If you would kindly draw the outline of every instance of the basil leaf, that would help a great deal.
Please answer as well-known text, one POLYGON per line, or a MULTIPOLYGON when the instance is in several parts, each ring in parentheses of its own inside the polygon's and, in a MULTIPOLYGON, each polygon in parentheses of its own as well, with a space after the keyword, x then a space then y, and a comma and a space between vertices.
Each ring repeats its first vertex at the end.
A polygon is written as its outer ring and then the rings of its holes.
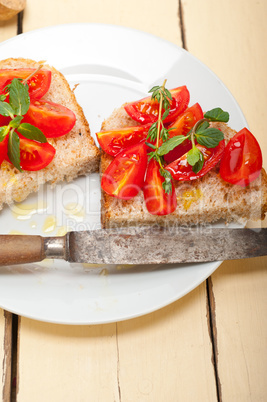
POLYGON ((10 127, 15 128, 19 127, 20 123, 23 118, 22 116, 16 116, 9 124, 10 127))
POLYGON ((7 116, 9 116, 13 118, 15 113, 13 109, 10 105, 9 103, 0 101, 0 115, 7 116))
POLYGON ((206 130, 209 126, 210 125, 208 121, 203 121, 202 123, 197 126, 196 133, 201 132, 206 130))
POLYGON ((174 137, 173 137, 165 142, 158 148, 158 152, 157 152, 159 156, 162 156, 169 153, 169 152, 182 143, 189 137, 187 136, 179 135, 174 137))
POLYGON ((13 79, 9 87, 9 102, 13 109, 16 115, 25 115, 27 112, 29 108, 30 103, 30 99, 28 91, 28 85, 23 85, 21 81, 17 78, 13 79))
POLYGON ((17 129, 18 132, 28 139, 37 141, 41 143, 46 143, 47 141, 46 137, 45 136, 41 130, 34 126, 28 123, 22 123, 17 129))
POLYGON ((221 108, 217 107, 219 108, 215 108, 209 111, 204 114, 204 117, 210 120, 210 121, 214 121, 227 122, 229 121, 229 113, 224 111, 221 108))
POLYGON ((0 96, 0 101, 5 101, 7 95, 3 94, 1 95, 0 96))
POLYGON ((193 166, 199 161, 201 152, 200 151, 195 145, 187 154, 187 162, 192 166, 193 166))
POLYGON ((20 140, 18 135, 15 131, 11 131, 9 135, 8 148, 8 156, 12 164, 20 171, 22 171, 21 167, 20 166, 20 140))
POLYGON ((8 133, 9 131, 9 127, 7 126, 4 126, 0 127, 0 142, 2 142, 8 133))
POLYGON ((224 134, 219 130, 215 128, 208 128, 208 129, 201 131, 196 132, 195 134, 197 141, 200 145, 203 145, 208 148, 212 148, 216 147, 219 143, 220 141, 224 139, 224 134))
POLYGON ((192 169, 195 174, 199 173, 203 167, 204 163, 204 157, 201 151, 199 151, 200 153, 199 159, 197 163, 193 166, 192 165, 192 169))

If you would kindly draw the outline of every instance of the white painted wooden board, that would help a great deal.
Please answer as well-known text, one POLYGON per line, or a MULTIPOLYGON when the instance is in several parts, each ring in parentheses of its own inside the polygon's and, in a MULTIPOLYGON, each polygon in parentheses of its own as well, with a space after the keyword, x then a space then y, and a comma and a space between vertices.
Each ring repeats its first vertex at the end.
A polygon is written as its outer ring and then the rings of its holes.
POLYGON ((0 308, 0 385, 0 399, 4 402, 8 402, 11 395, 11 387, 12 383, 11 376, 11 361, 12 339, 12 314, 4 311, 0 308))
POLYGON ((137 29, 154 34, 163 38, 179 44, 181 38, 178 20, 178 0, 167 0, 163 1, 157 0, 137 0, 133 1, 127 0, 95 0, 56 0, 58 1, 48 0, 40 2, 34 0, 28 0, 26 8, 24 12, 24 32, 35 29, 47 26, 68 23, 103 23, 120 25, 137 29))
POLYGON ((58 400, 66 402, 79 401, 132 402, 141 401, 170 402, 198 400, 212 402, 216 401, 216 390, 213 367, 211 359, 212 354, 206 314, 205 283, 179 301, 161 310, 143 317, 115 324, 92 326, 66 326, 42 323, 22 318, 19 330, 18 402, 36 400, 42 402, 58 400))
MULTIPOLYGON (((263 0, 226 0, 222 2, 215 2, 211 0, 203 0, 200 7, 196 8, 194 1, 183 0, 184 23, 186 28, 186 42, 188 50, 208 65, 226 84, 238 101, 245 115, 251 130, 259 141, 263 152, 265 169, 267 165, 267 139, 265 126, 267 114, 267 74, 267 61, 266 48, 267 28, 265 18, 267 14, 267 2, 263 0), (196 26, 201 26, 196 36, 196 26)), ((215 300, 215 311, 218 351, 218 370, 221 386, 221 395, 224 402, 241 401, 267 401, 266 373, 267 367, 266 353, 267 345, 266 297, 267 279, 267 258, 249 260, 223 263, 212 277, 213 289, 215 300)), ((263 226, 267 224, 266 219, 263 226)))
POLYGON ((17 34, 17 16, 14 16, 13 18, 7 21, 0 21, 0 42, 9 39, 17 34))
POLYGON ((0 395, 3 396, 4 385, 5 381, 5 351, 4 347, 5 329, 5 325, 4 312, 1 308, 0 310, 0 378, 1 380, 0 385, 1 383, 0 390, 0 395))

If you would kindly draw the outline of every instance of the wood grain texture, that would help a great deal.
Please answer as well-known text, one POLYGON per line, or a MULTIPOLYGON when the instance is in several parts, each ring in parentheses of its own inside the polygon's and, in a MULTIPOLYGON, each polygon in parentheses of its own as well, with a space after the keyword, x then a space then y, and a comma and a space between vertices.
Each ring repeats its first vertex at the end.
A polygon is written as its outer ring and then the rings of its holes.
POLYGON ((15 36, 17 32, 17 16, 14 16, 13 18, 7 21, 0 21, 0 42, 4 41, 11 38, 15 36))
MULTIPOLYGON (((210 67, 225 83, 237 100, 248 122, 250 128, 259 141, 263 152, 265 169, 267 165, 267 138, 265 132, 265 126, 267 102, 266 94, 267 90, 267 59, 264 40, 267 36, 267 27, 265 21, 265 17, 267 13, 267 3, 263 0, 237 0, 233 2, 229 0, 218 3, 211 0, 205 0, 201 2, 201 7, 195 7, 195 2, 183 0, 183 15, 187 49, 210 67), (196 36, 195 27, 201 23, 201 28, 196 36)), ((221 387, 221 397, 224 402, 239 401, 265 401, 267 397, 267 391, 265 377, 267 365, 265 350, 267 346, 266 298, 267 276, 267 258, 262 258, 250 260, 226 262, 213 274, 211 279, 214 302, 213 316, 215 320, 214 325, 217 335, 216 341, 218 353, 217 357, 218 373, 221 387)))
POLYGON ((46 401, 50 400, 69 401, 88 401, 93 394, 92 401, 162 401, 175 402, 179 400, 203 400, 212 402, 216 401, 216 390, 212 360, 212 349, 208 329, 205 298, 205 283, 179 301, 155 313, 136 319, 115 324, 92 326, 64 326, 42 323, 22 318, 19 330, 19 364, 17 401, 22 402, 31 400, 46 401))
POLYGON ((188 50, 206 64, 226 85, 238 102, 247 120, 249 127, 259 141, 264 155, 264 165, 267 169, 267 139, 265 127, 265 123, 267 116, 266 108, 267 78, 267 61, 265 40, 267 36, 266 16, 267 12, 267 2, 263 0, 226 0, 219 3, 212 0, 203 0, 200 7, 196 7, 196 1, 184 0, 182 4, 186 44, 188 50))
POLYGON ((106 0, 100 0, 96 1, 92 0, 61 0, 55 1, 51 0, 47 0, 43 2, 38 2, 34 0, 28 0, 24 15, 24 32, 46 26, 68 23, 96 23, 113 24, 125 26, 154 34, 178 44, 181 43, 181 36, 178 27, 178 0, 157 1, 153 0, 137 0, 133 1, 117 0, 110 1, 106 0))
POLYGON ((0 399, 5 402, 7 402, 10 400, 11 392, 11 373, 12 351, 12 314, 4 311, 0 308, 0 379, 1 383, 0 390, 1 394, 0 399))
POLYGON ((19 324, 19 340, 18 345, 19 349, 18 362, 17 401, 36 401, 40 402, 55 401, 102 401, 109 402, 119 401, 119 395, 117 379, 117 356, 116 333, 116 324, 93 326, 70 326, 47 324, 23 318, 19 324))
POLYGON ((266 314, 267 296, 266 292, 267 280, 267 258, 252 259, 225 263, 212 275, 213 290, 215 301, 215 317, 216 321, 218 354, 217 360, 221 389, 222 400, 226 402, 235 401, 265 401, 267 397, 266 379, 267 359, 265 351, 267 347, 267 318, 266 314))
POLYGON ((170 402, 185 401, 208 401, 213 402, 217 400, 214 370, 212 363, 212 348, 208 330, 208 320, 205 300, 206 294, 206 288, 204 283, 182 299, 161 310, 138 319, 118 323, 118 340, 119 374, 121 401, 133 402, 138 401, 166 401, 170 402))

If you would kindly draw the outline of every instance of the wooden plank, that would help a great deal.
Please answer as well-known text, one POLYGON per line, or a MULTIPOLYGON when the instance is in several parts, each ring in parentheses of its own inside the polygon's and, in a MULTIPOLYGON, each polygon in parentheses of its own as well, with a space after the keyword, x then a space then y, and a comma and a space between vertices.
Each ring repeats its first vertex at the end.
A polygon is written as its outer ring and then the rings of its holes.
POLYGON ((55 401, 101 401, 110 402, 119 401, 119 393, 117 379, 117 356, 116 333, 116 324, 93 326, 67 326, 43 323, 23 318, 19 326, 19 340, 18 344, 19 350, 18 365, 17 402, 36 401, 40 402, 55 401))
MULTIPOLYGON (((263 152, 265 169, 267 166, 267 139, 265 134, 267 77, 266 79, 267 60, 263 38, 267 38, 267 28, 265 22, 267 7, 266 1, 244 0, 226 0, 219 5, 211 0, 205 0, 201 2, 201 7, 196 7, 195 1, 183 2, 183 16, 186 29, 186 42, 188 50, 210 67, 224 82, 236 98, 246 117, 251 130, 259 140, 263 152), (193 29, 198 26, 197 35, 193 29)), ((265 352, 267 345, 266 299, 267 273, 266 269, 267 263, 266 257, 250 260, 226 262, 212 276, 211 287, 214 304, 213 316, 214 320, 217 350, 217 361, 220 384, 221 395, 223 402, 238 401, 262 401, 267 399, 267 393, 265 375, 267 364, 265 352)))
POLYGON ((14 16, 13 18, 7 21, 0 21, 0 42, 4 41, 13 37, 16 36, 17 32, 17 16, 14 16))
POLYGON ((212 0, 202 0, 201 7, 197 7, 197 0, 183 3, 183 18, 185 27, 185 37, 188 50, 207 65, 213 71, 218 75, 233 94, 240 106, 248 122, 250 128, 260 142, 263 153, 265 155, 264 166, 267 167, 267 138, 265 132, 267 80, 266 72, 267 68, 267 59, 264 40, 267 36, 267 31, 265 17, 267 13, 267 2, 263 0, 226 0, 219 3, 212 0))
POLYGON ((185 401, 208 401, 213 402, 217 400, 215 379, 212 358, 211 342, 208 331, 208 320, 207 307, 205 302, 206 292, 206 287, 204 283, 185 297, 167 307, 147 316, 137 319, 118 323, 118 336, 119 374, 121 401, 166 401, 170 402, 185 401))
POLYGON ((214 310, 217 333, 218 354, 217 359, 221 390, 222 400, 226 402, 234 401, 265 401, 267 398, 266 377, 267 357, 265 352, 267 347, 267 319, 266 314, 267 296, 266 292, 267 280, 267 258, 251 259, 224 263, 212 277, 213 291, 215 299, 215 310, 214 310))
POLYGON ((12 351, 12 314, 4 311, 5 310, 0 309, 0 375, 1 383, 0 394, 4 402, 9 401, 11 396, 11 373, 12 351))
POLYGON ((19 364, 17 401, 22 402, 31 400, 46 401, 51 400, 78 401, 87 401, 91 394, 96 401, 162 401, 175 402, 179 400, 203 400, 212 402, 216 400, 216 388, 212 360, 211 342, 209 338, 205 297, 205 284, 201 284, 196 290, 172 305, 147 316, 117 324, 117 338, 116 334, 116 324, 92 326, 65 326, 48 324, 22 318, 19 330, 19 364))
POLYGON ((24 12, 24 32, 46 26, 55 25, 66 23, 100 23, 121 25, 151 33, 178 44, 181 43, 181 37, 177 19, 178 9, 178 4, 177 0, 168 0, 164 1, 156 0, 136 0, 133 2, 122 0, 111 1, 105 0, 100 0, 96 1, 90 0, 75 0, 75 8, 73 5, 73 0, 58 0, 57 2, 50 0, 45 1, 40 4, 34 0, 28 0, 26 8, 24 12))

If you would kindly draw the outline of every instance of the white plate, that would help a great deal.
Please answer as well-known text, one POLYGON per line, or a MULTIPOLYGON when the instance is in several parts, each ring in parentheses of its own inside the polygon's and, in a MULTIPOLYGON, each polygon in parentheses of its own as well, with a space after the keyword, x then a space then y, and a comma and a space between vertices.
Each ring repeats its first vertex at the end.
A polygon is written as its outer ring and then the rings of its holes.
MULTIPOLYGON (((99 130, 103 119, 124 102, 147 96, 147 92, 153 85, 160 84, 167 78, 167 88, 187 85, 191 95, 190 105, 198 101, 204 110, 219 106, 228 111, 231 117, 230 124, 237 131, 248 124, 235 100, 220 80, 205 66, 184 50, 157 37, 138 31, 121 27, 97 24, 68 24, 38 30, 23 34, 0 44, 1 59, 12 57, 20 57, 45 60, 65 74, 71 85, 80 84, 75 91, 78 100, 83 108, 93 133, 99 130)), ((139 316, 156 310, 178 299, 192 290, 208 277, 220 264, 220 262, 190 265, 139 267, 106 267, 94 268, 77 264, 45 261, 39 264, 0 268, 0 304, 2 308, 34 319, 56 323, 77 324, 95 324, 113 322, 139 316)), ((69 184, 60 184, 55 189, 45 186, 36 194, 28 198, 24 203, 16 205, 12 210, 7 207, 0 213, 0 233, 4 234, 17 231, 27 234, 56 235, 67 227, 72 230, 95 229, 100 227, 99 211, 100 205, 99 175, 94 174, 89 177, 80 178, 69 184), (64 211, 63 207, 75 208, 71 211, 64 211)))

